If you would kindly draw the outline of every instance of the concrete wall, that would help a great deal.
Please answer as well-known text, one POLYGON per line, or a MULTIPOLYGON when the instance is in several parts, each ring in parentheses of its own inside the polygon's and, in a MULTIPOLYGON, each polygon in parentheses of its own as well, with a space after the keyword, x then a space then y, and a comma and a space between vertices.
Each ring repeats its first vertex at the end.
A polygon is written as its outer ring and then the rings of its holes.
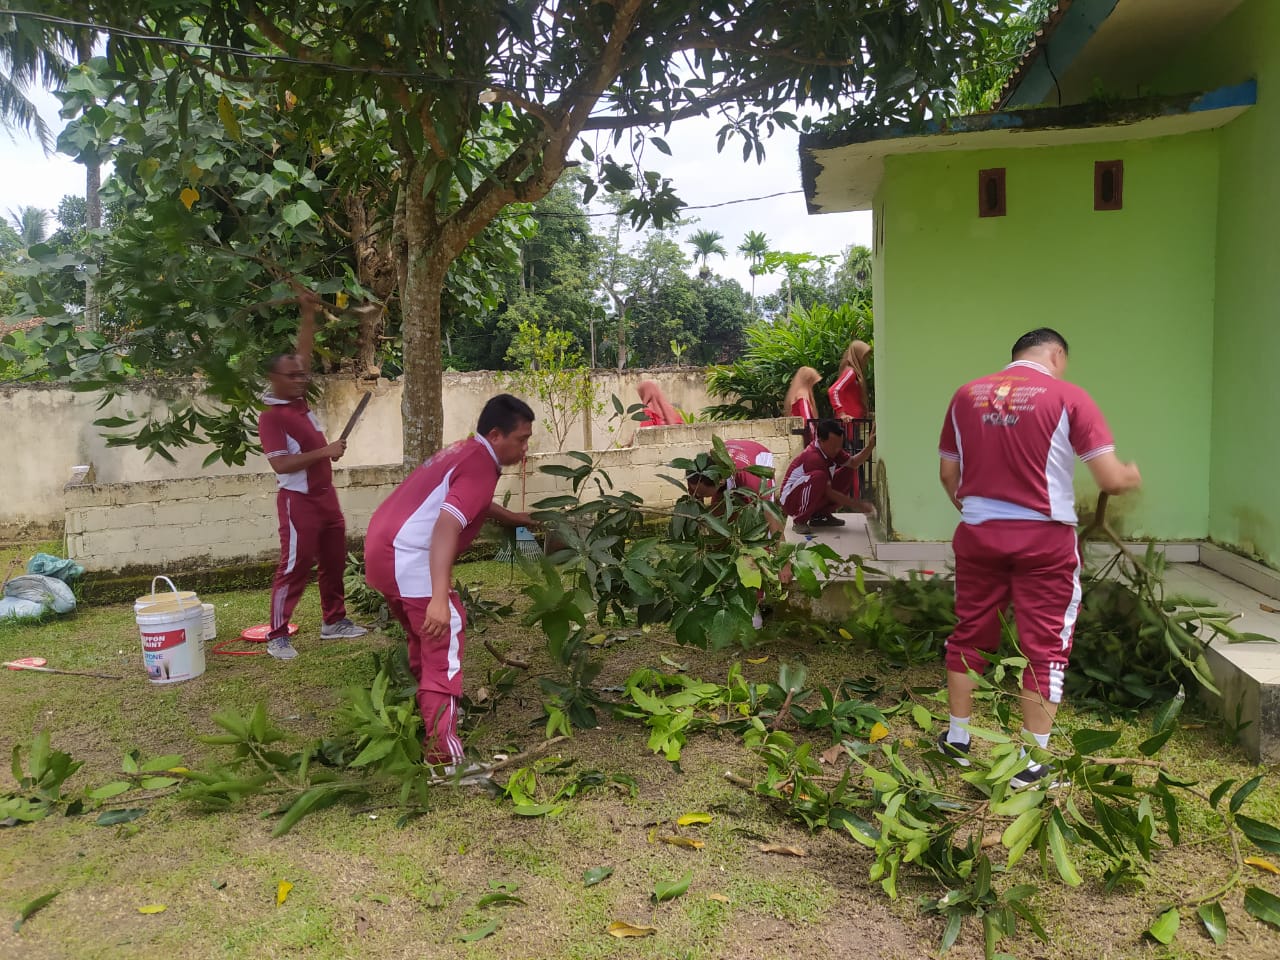
MULTIPOLYGON (((876 203, 879 265, 875 279, 876 401, 879 457, 887 473, 895 534, 910 540, 947 539, 957 519, 938 482, 937 440, 948 400, 959 384, 1003 367, 1015 338, 1038 325, 1061 330, 1071 345, 1070 379, 1091 391, 1115 433, 1119 456, 1136 460, 1144 473, 1144 490, 1112 502, 1115 526, 1130 535, 1169 540, 1203 538, 1209 531, 1209 456, 1214 354, 1214 275, 1218 156, 1213 132, 1139 142, 890 157, 876 203), (1093 162, 1115 159, 1125 161, 1124 210, 1099 212, 1093 210, 1093 162), (979 218, 977 210, 978 169, 1007 168, 1007 217, 979 218)), ((1077 500, 1092 503, 1096 492, 1083 466, 1077 474, 1077 500)), ((1240 390, 1262 385, 1240 380, 1240 390)))
MULTIPOLYGON (((0 457, 0 539, 58 534, 64 513, 63 489, 76 465, 92 464, 97 482, 107 484, 237 476, 269 471, 261 455, 251 456, 244 467, 230 467, 219 462, 205 468, 201 463, 211 448, 202 446, 172 451, 176 464, 131 447, 109 447, 92 421, 107 417, 163 415, 169 405, 189 399, 198 387, 192 380, 152 382, 140 381, 135 389, 97 410, 98 394, 76 393, 54 384, 13 385, 0 388, 4 411, 5 456, 0 457)), ((340 432, 361 393, 373 387, 374 395, 350 441, 343 467, 401 463, 402 458, 401 383, 376 382, 323 377, 315 410, 330 437, 340 432)), ((667 368, 650 371, 597 371, 592 375, 597 397, 606 405, 606 414, 585 425, 576 421, 566 440, 565 449, 604 449, 629 442, 635 431, 635 422, 609 422, 611 396, 616 394, 626 407, 638 401, 634 386, 644 378, 658 381, 675 407, 697 414, 708 402, 702 369, 667 368)), ((501 372, 445 373, 444 378, 445 437, 451 441, 472 432, 485 399, 509 388, 501 372)), ((528 397, 539 419, 530 446, 534 452, 555 451, 555 443, 545 428, 546 411, 543 405, 528 397)))
POLYGON ((1275 492, 1276 478, 1280 476, 1280 450, 1276 426, 1280 419, 1280 378, 1275 374, 1280 358, 1280 247, 1274 238, 1280 217, 1280 194, 1275 177, 1280 148, 1280 4, 1273 0, 1248 0, 1219 26, 1197 41, 1157 84, 1168 90, 1200 90, 1257 78, 1258 103, 1220 131, 1220 168, 1218 204, 1211 439, 1206 447, 1210 463, 1210 536, 1280 568, 1280 515, 1275 492))
MULTIPOLYGON (((274 476, 264 473, 125 483, 85 483, 67 487, 65 525, 68 554, 92 571, 162 572, 215 567, 238 561, 273 559, 279 554, 274 476)), ((754 438, 774 450, 779 476, 803 443, 792 431, 800 422, 786 418, 644 429, 637 435, 635 445, 601 451, 597 458, 617 489, 634 492, 651 505, 672 504, 681 491, 662 478, 671 459, 692 456, 710 447, 713 433, 727 439, 754 438)), ((334 478, 351 539, 361 539, 372 512, 406 474, 402 465, 348 467, 335 470, 334 478)), ((530 455, 524 497, 529 507, 543 497, 569 492, 568 482, 541 473, 537 468, 548 463, 579 464, 558 453, 530 455)), ((508 468, 498 486, 497 499, 510 495, 509 504, 518 509, 521 501, 521 480, 518 468, 508 468)))

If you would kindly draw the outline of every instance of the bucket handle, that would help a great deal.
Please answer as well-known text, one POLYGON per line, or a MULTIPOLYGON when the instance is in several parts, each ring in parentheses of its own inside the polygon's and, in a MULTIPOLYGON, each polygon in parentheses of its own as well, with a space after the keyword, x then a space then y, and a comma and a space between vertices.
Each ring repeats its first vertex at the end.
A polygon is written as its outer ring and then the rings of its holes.
POLYGON ((169 588, 175 595, 175 599, 181 609, 185 610, 185 602, 171 579, 163 575, 158 575, 151 581, 151 596, 156 597, 156 582, 162 580, 167 584, 169 588))

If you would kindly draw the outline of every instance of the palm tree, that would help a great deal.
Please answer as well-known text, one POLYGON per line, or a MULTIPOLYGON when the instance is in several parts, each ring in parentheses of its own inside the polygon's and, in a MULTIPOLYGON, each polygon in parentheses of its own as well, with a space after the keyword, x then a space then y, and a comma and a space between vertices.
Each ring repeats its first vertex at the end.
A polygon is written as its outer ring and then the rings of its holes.
POLYGON ((7 23, 0 22, 0 127, 24 129, 33 133, 48 153, 53 145, 52 133, 27 95, 27 90, 34 86, 51 88, 61 83, 70 64, 64 53, 66 49, 65 39, 52 29, 36 25, 34 21, 25 21, 20 27, 12 17, 6 17, 7 23))
POLYGON ((754 286, 756 277, 762 270, 765 255, 769 250, 768 240, 764 233, 757 231, 748 231, 737 250, 749 259, 752 282, 751 289, 751 296, 753 307, 755 306, 754 286))
POLYGON ((695 261, 700 261, 699 276, 704 280, 710 276, 711 272, 707 262, 709 255, 718 254, 723 258, 727 257, 727 253, 720 241, 724 239, 723 235, 719 232, 704 230, 698 230, 693 233, 687 241, 695 250, 695 261))
POLYGON ((23 206, 9 211, 9 219, 19 238, 23 258, 29 248, 44 241, 48 234, 48 211, 34 206, 23 206))

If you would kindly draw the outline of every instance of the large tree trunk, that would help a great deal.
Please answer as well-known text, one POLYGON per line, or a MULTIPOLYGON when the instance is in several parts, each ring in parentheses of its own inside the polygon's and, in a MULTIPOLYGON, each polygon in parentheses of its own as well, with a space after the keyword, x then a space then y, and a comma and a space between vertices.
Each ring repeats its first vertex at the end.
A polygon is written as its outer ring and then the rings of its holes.
MULTIPOLYGON (((420 463, 441 447, 443 440, 441 329, 441 297, 449 261, 439 246, 439 239, 429 237, 424 206, 419 189, 416 196, 410 192, 406 206, 406 258, 401 300, 402 315, 403 371, 402 413, 404 463, 411 465, 420 463)), ((411 179, 409 190, 415 190, 411 179)))

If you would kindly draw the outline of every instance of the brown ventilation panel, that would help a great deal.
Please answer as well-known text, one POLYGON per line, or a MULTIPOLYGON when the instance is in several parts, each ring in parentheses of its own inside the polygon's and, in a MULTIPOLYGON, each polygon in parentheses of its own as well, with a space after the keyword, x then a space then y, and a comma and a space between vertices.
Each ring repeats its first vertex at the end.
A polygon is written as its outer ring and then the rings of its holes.
POLYGON ((1123 179, 1124 165, 1122 160, 1095 161, 1094 178, 1094 210, 1101 211, 1121 210, 1123 206, 1123 179))
POLYGON ((1006 215, 1006 168, 992 168, 979 171, 978 182, 979 217, 998 217, 1006 215))

